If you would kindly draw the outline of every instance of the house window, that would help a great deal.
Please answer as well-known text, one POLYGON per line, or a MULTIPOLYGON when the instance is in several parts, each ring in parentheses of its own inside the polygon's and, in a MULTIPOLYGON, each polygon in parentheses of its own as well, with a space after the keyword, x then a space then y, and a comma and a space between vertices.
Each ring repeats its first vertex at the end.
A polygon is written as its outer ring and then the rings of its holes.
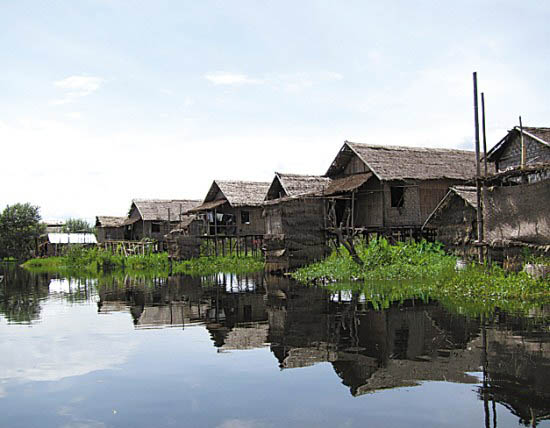
POLYGON ((152 223, 151 226, 151 232, 154 233, 160 233, 161 229, 161 227, 160 223, 152 223))
POLYGON ((403 207, 404 203, 404 187, 392 186, 390 187, 391 197, 391 207, 403 207))
POLYGON ((248 211, 241 211, 241 224, 250 224, 250 212, 248 211))

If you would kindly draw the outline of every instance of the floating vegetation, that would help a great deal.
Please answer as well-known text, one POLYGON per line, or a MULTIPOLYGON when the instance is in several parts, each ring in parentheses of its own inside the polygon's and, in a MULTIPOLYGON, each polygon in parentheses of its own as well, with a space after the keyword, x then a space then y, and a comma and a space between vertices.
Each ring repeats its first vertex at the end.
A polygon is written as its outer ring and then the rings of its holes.
POLYGON ((393 302, 411 299, 419 299, 424 301, 438 300, 446 306, 467 314, 486 314, 494 312, 497 308, 515 312, 524 313, 535 306, 550 302, 550 281, 534 278, 523 272, 508 272, 496 265, 471 264, 461 271, 455 271, 456 258, 444 253, 438 244, 408 242, 391 245, 383 238, 357 247, 357 251, 364 263, 364 267, 354 263, 348 252, 342 248, 334 252, 325 260, 298 270, 291 276, 303 283, 323 282, 336 291, 349 290, 360 294, 375 308, 387 308, 393 302), (344 285, 339 282, 347 281, 344 285))
POLYGON ((348 251, 342 247, 334 251, 329 257, 322 261, 297 270, 292 276, 301 282, 322 281, 327 282, 353 280, 394 280, 427 278, 452 273, 456 262, 456 258, 445 253, 440 245, 423 241, 418 243, 411 241, 398 243, 392 246, 385 238, 371 240, 368 244, 360 244, 356 246, 356 250, 364 265, 360 266, 354 262, 348 251))
POLYGON ((98 248, 85 249, 73 246, 64 256, 28 260, 22 267, 36 273, 58 273, 73 277, 89 277, 120 273, 140 277, 160 277, 167 276, 173 273, 179 273, 191 275, 207 275, 220 272, 231 273, 251 273, 263 269, 263 259, 259 256, 232 256, 204 257, 183 261, 171 261, 166 253, 149 253, 138 255, 125 256, 98 248))

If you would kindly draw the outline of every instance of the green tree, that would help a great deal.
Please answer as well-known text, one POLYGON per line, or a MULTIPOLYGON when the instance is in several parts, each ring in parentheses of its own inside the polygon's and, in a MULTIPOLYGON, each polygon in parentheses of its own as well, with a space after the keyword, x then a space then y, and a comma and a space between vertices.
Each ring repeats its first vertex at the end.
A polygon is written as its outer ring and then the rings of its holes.
POLYGON ((39 207, 26 203, 18 203, 11 206, 8 205, 0 215, 0 259, 10 257, 20 260, 25 260, 31 257, 39 237, 44 231, 44 225, 40 224, 41 217, 39 213, 39 207))
POLYGON ((71 218, 66 221, 62 229, 64 233, 79 233, 77 232, 93 233, 93 228, 86 220, 82 219, 76 219, 71 218))

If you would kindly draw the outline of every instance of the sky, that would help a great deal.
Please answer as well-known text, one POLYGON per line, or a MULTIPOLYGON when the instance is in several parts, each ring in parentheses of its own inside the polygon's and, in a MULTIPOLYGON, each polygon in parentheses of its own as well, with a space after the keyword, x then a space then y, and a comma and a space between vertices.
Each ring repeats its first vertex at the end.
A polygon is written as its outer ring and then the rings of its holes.
POLYGON ((345 140, 376 144, 473 149, 474 126, 472 72, 478 71, 479 88, 486 96, 488 147, 495 145, 517 122, 520 114, 526 126, 550 126, 549 76, 550 72, 550 1, 539 1, 337 1, 91 0, 0 0, 0 207, 24 201, 40 206, 43 219, 53 220, 75 217, 93 220, 96 215, 126 215, 133 198, 203 199, 214 179, 272 181, 275 172, 324 174, 345 140))

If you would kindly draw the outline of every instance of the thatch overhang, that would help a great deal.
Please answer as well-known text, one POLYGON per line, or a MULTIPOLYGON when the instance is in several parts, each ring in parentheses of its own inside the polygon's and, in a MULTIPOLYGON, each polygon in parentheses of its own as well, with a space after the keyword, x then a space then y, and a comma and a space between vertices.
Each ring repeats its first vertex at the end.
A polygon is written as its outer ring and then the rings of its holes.
MULTIPOLYGON (((487 154, 487 160, 490 162, 494 162, 499 159, 500 155, 507 145, 520 135, 521 132, 520 127, 516 126, 507 133, 487 154)), ((533 140, 550 148, 550 128, 542 127, 522 127, 523 135, 529 137, 533 140)))
POLYGON ((198 212, 211 210, 227 203, 228 201, 225 199, 220 199, 209 202, 205 202, 202 204, 198 206, 187 211, 189 213, 196 213, 198 212))
MULTIPOLYGON (((151 199, 134 199, 132 202, 132 208, 135 207, 138 211, 140 215, 140 220, 147 221, 179 221, 180 214, 183 214, 200 204, 200 200, 173 200, 151 199)), ((137 220, 129 220, 124 223, 128 224, 134 223, 137 220)))
POLYGON ((331 180, 329 185, 322 191, 322 195, 326 196, 330 196, 335 195, 340 193, 344 193, 353 191, 357 189, 369 180, 374 175, 371 173, 360 173, 337 179, 331 180))
POLYGON ((288 197, 321 192, 328 186, 331 180, 327 177, 312 175, 290 174, 276 172, 272 182, 265 197, 265 200, 270 200, 277 199, 281 197, 288 197))
POLYGON ((342 176, 346 167, 352 158, 356 156, 363 162, 367 170, 372 172, 380 181, 400 181, 409 179, 422 180, 450 179, 455 180, 468 180, 475 176, 476 170, 475 153, 471 151, 448 149, 396 146, 386 146, 362 144, 346 141, 324 176, 331 177, 342 176))
POLYGON ((96 221, 95 226, 97 227, 112 228, 122 227, 124 226, 127 219, 126 217, 108 216, 96 216, 96 221))
POLYGON ((232 207, 258 207, 262 205, 270 185, 268 182, 241 181, 236 181, 214 180, 201 207, 208 203, 223 200, 223 203, 227 203, 232 207))
POLYGON ((441 209, 447 205, 451 198, 458 197, 464 200, 465 204, 469 205, 475 210, 477 210, 477 200, 476 187, 472 186, 452 186, 447 193, 439 203, 428 217, 421 228, 426 228, 429 224, 432 219, 441 209))

